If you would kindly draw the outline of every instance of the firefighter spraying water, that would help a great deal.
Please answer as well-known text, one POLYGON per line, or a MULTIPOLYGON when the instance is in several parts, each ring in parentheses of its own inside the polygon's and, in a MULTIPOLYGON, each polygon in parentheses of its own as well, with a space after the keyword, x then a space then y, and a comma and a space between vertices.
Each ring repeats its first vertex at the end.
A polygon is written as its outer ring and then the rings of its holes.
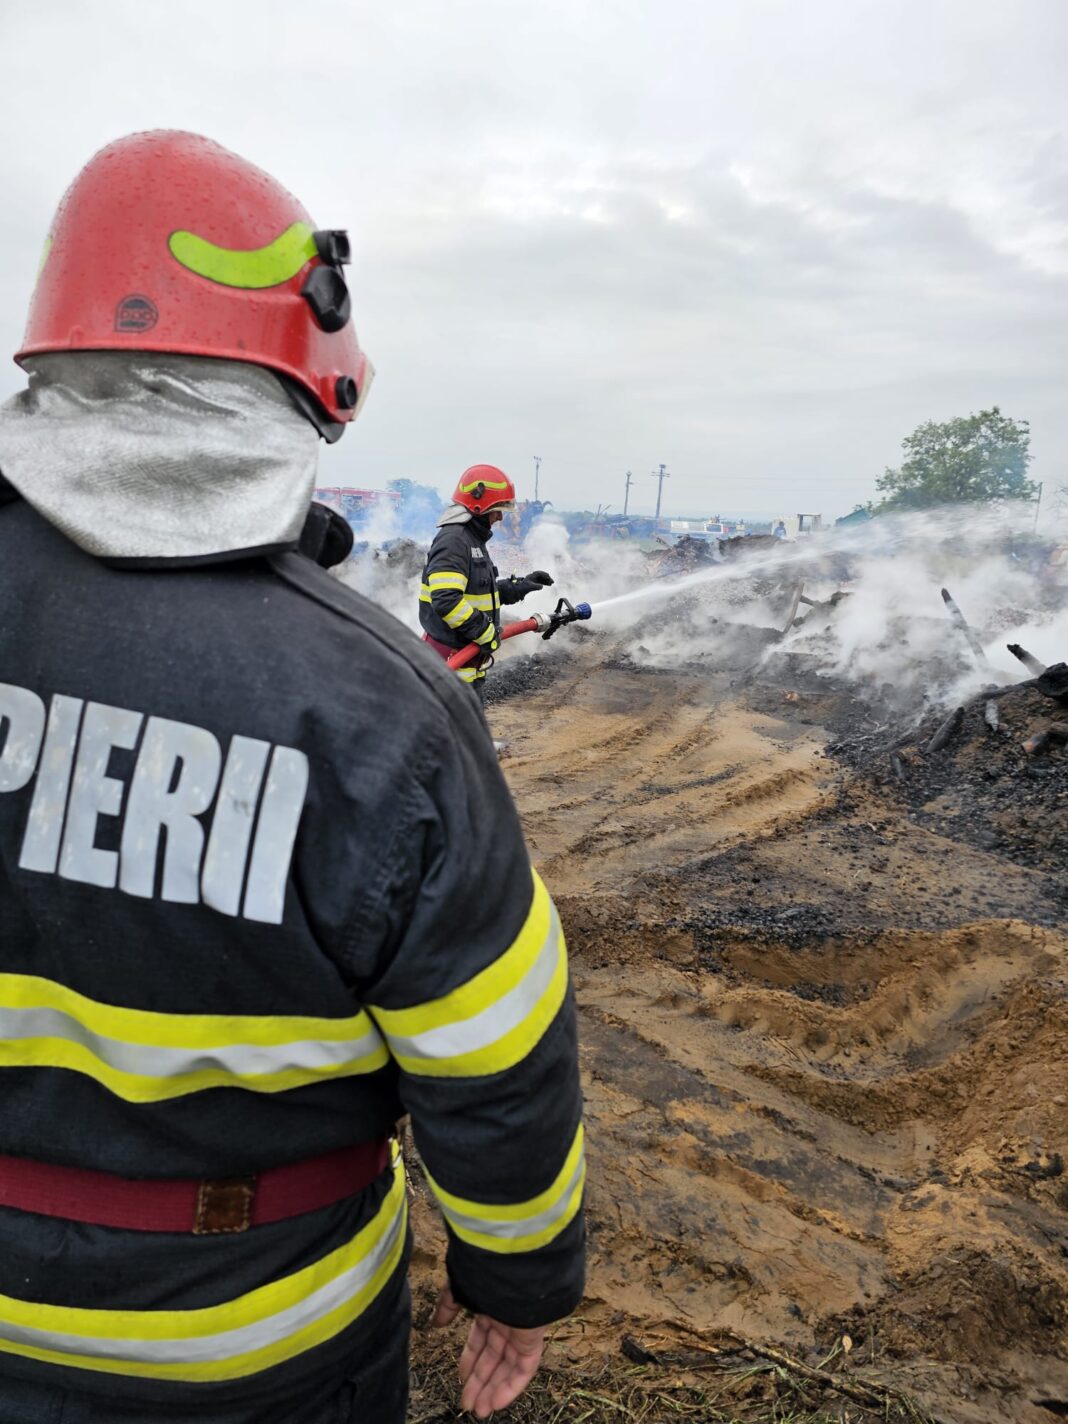
POLYGON ((503 635, 500 608, 521 601, 529 595, 554 584, 552 576, 543 570, 500 578, 487 546, 505 512, 515 509, 515 488, 510 478, 496 466, 482 464, 469 467, 461 476, 450 504, 439 521, 439 531, 430 549, 420 589, 420 618, 425 640, 482 700, 486 668, 503 635))

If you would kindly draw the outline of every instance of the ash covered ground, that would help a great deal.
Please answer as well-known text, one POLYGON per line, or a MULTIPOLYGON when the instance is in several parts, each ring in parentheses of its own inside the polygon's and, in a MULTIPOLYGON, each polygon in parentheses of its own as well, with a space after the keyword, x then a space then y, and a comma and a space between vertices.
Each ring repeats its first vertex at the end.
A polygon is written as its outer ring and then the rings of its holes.
MULTIPOLYGON (((580 1317, 557 1331, 547 1376, 515 1419, 569 1419, 583 1397, 591 1419, 934 1419, 954 1424, 1045 1424, 1068 1413, 1068 842, 1068 746, 1027 751, 1026 739, 1068 716, 1002 648, 1029 618, 1034 641, 1059 628, 1064 588, 1042 585, 1039 600, 972 616, 982 660, 941 603, 887 606, 873 629, 857 584, 793 564, 782 578, 761 567, 751 579, 685 583, 630 622, 606 617, 523 652, 517 639, 491 674, 488 714, 536 861, 557 899, 569 935, 580 1012, 591 1152, 589 1293, 580 1317), (693 1349, 724 1352, 714 1396, 693 1349), (806 1375, 760 1368, 762 1346, 785 1353, 806 1375), (848 1394, 810 1374, 831 1359, 825 1373, 883 1394, 848 1394), (940 750, 930 744, 956 705, 965 710, 940 750), (635 1367, 634 1342, 649 1348, 651 1362, 635 1367), (807 619, 783 634, 792 609, 807 619)), ((432 1337, 416 1338, 416 1417, 454 1418, 432 1337)), ((425 1249, 418 1259, 417 1294, 430 1299, 434 1228, 420 1211, 425 1249)))

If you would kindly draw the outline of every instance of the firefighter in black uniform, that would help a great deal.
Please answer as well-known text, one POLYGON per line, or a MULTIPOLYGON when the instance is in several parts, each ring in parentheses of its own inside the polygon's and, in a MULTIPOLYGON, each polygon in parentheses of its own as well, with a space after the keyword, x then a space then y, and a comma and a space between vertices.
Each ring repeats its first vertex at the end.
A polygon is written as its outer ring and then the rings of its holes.
POLYGON ((478 708, 419 640, 317 566, 343 556, 349 539, 322 510, 309 517, 319 438, 336 439, 361 405, 372 375, 352 329, 343 232, 317 230, 296 200, 260 170, 196 135, 160 131, 119 140, 91 161, 65 195, 48 239, 20 359, 30 386, 0 409, 0 1335, 0 1413, 5 1424, 146 1424, 402 1424, 407 1388, 406 1186, 391 1134, 406 1113, 450 1239, 438 1323, 466 1307, 476 1316, 461 1366, 464 1405, 483 1419, 515 1398, 537 1368, 546 1325, 573 1310, 582 1293, 584 1152, 573 1011, 564 942, 552 900, 532 868, 478 708), (488 893, 471 896, 471 865, 488 893))
POLYGON ((539 569, 525 576, 514 574, 501 579, 487 549, 494 525, 501 520, 505 511, 516 507, 513 481, 496 466, 483 464, 470 467, 460 477, 452 502, 443 515, 424 569, 420 593, 420 618, 425 640, 445 660, 459 649, 476 642, 484 651, 476 660, 458 670, 458 676, 483 699, 487 660, 499 646, 501 627, 500 606, 515 603, 555 582, 549 574, 539 569))

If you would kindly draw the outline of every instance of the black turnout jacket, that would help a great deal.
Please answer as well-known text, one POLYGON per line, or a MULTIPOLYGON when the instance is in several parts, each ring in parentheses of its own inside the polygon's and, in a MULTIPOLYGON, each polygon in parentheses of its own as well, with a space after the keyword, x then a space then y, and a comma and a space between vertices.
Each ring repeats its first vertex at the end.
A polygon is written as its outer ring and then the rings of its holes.
MULTIPOLYGON (((79 550, 0 480, 0 1153, 135 1178, 237 1178, 387 1134, 405 1112, 449 1234, 448 1273, 460 1301, 518 1327, 550 1322, 574 1308, 582 1292, 584 1160, 573 1004, 557 911, 534 872, 479 709, 438 658, 392 619, 294 550, 194 567, 115 568, 79 550)), ((327 1377, 341 1378, 399 1304, 408 1249, 404 1173, 392 1169, 346 1201, 285 1221, 218 1236, 119 1230, 0 1206, 0 1400, 7 1375, 174 1411, 296 1398, 327 1377)))
MULTIPOLYGON (((465 523, 440 527, 431 547, 423 574, 420 596, 420 620, 424 631, 437 642, 459 649, 475 641, 489 649, 499 637, 501 625, 500 606, 519 602, 530 590, 531 584, 515 575, 501 579, 487 547, 493 529, 483 520, 473 518, 465 523)), ((485 676, 484 667, 473 667, 460 673, 468 681, 485 676)))

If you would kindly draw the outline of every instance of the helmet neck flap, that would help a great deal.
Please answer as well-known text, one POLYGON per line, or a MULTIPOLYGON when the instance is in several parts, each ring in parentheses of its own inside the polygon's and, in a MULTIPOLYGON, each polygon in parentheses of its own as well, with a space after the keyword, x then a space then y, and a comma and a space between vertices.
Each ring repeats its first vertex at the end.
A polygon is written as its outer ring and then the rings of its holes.
POLYGON ((0 406, 0 469, 25 500, 82 549, 107 561, 145 565, 219 561, 297 546, 316 484, 318 438, 270 371, 249 364, 192 357, 137 353, 95 352, 29 357, 30 387, 0 406))

